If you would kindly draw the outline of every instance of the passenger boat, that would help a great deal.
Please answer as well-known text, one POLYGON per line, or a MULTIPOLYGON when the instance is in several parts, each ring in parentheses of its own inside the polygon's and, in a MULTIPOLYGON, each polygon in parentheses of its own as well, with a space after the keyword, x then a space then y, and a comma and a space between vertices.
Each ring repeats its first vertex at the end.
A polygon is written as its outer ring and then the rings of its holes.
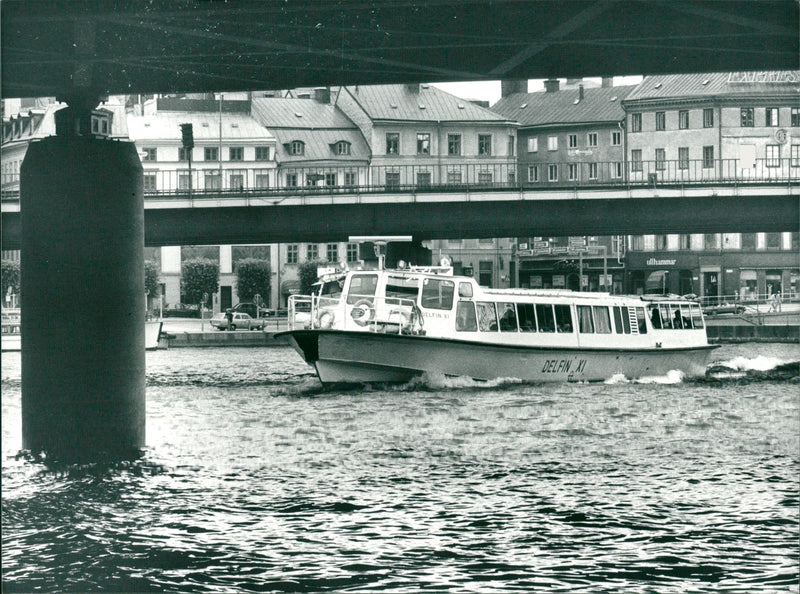
POLYGON ((288 331, 283 333, 305 361, 313 366, 322 384, 349 383, 404 382, 425 373, 464 376, 480 380, 507 378, 538 382, 563 381, 601 381, 620 374, 630 379, 664 375, 675 369, 687 376, 703 375, 712 346, 708 343, 700 304, 680 297, 630 296, 562 290, 490 289, 479 286, 473 278, 453 275, 452 267, 442 266, 351 271, 322 278, 311 295, 290 297, 288 331))

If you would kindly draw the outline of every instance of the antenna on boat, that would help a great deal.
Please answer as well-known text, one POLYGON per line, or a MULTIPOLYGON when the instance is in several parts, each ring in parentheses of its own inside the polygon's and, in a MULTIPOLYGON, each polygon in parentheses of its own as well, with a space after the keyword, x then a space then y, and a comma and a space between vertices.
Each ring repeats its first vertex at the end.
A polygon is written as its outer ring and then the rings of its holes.
POLYGON ((350 236, 347 240, 351 243, 357 243, 370 242, 374 244, 375 255, 378 257, 378 269, 383 270, 385 266, 386 250, 387 244, 393 242, 410 242, 413 240, 412 236, 350 236))

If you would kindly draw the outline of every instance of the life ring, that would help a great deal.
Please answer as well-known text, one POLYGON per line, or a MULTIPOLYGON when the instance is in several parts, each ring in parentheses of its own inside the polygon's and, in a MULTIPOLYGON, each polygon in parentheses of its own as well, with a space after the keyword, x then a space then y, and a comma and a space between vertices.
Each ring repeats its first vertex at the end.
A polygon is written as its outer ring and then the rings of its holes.
POLYGON ((333 311, 325 309, 327 310, 321 310, 318 316, 317 321, 318 326, 323 329, 330 329, 333 325, 335 321, 335 314, 333 311))
POLYGON ((398 324, 401 331, 406 331, 410 328, 411 318, 407 312, 403 310, 399 309, 394 309, 389 312, 389 322, 393 323, 396 321, 398 324))
POLYGON ((351 317, 358 326, 366 326, 374 317, 375 312, 371 301, 367 299, 361 299, 355 303, 351 312, 351 317))

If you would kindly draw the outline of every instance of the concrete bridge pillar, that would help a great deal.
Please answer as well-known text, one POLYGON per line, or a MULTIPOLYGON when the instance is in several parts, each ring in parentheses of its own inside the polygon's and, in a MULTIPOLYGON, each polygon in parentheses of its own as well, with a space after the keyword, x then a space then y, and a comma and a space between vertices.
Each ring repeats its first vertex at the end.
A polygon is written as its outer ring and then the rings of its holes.
POLYGON ((94 137, 77 127, 31 144, 21 168, 22 406, 23 449, 68 461, 136 457, 145 443, 145 298, 143 265, 144 223, 142 167, 133 144, 94 137))

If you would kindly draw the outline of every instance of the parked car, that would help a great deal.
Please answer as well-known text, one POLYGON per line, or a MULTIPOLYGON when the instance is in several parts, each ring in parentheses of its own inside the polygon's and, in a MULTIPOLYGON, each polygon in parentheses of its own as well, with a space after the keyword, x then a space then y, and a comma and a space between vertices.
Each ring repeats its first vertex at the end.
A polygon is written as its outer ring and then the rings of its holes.
POLYGON ((263 307, 257 307, 255 303, 249 302, 240 302, 231 309, 235 312, 241 312, 249 314, 252 318, 263 317, 269 317, 274 314, 274 310, 263 307))
POLYGON ((243 312, 232 312, 232 320, 229 328, 229 324, 226 312, 221 312, 213 317, 210 321, 211 325, 219 330, 234 330, 238 329, 261 330, 265 327, 265 321, 262 319, 255 319, 248 314, 243 312))

